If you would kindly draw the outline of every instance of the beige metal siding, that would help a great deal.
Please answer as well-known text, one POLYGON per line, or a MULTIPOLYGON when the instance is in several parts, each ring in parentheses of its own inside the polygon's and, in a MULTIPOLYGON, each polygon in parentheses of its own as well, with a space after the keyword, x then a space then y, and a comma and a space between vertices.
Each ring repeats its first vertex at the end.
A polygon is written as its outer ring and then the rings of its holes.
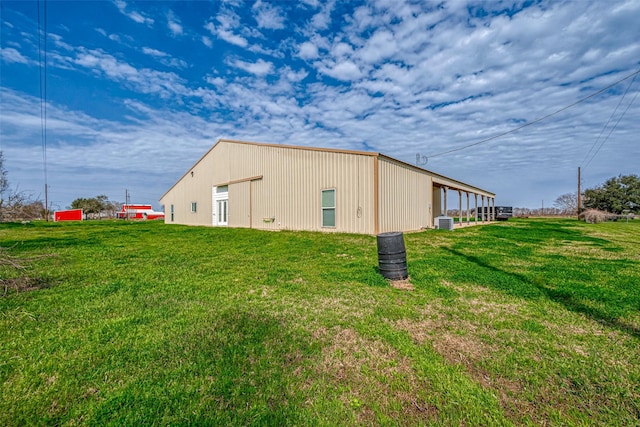
POLYGON ((430 226, 430 206, 432 198, 432 188, 431 177, 426 173, 421 172, 400 162, 395 162, 385 158, 380 158, 378 175, 379 185, 379 209, 380 225, 379 232, 419 230, 430 226))
POLYGON ((231 227, 236 227, 249 228, 251 225, 251 211, 250 188, 253 184, 251 180, 229 185, 229 218, 228 225, 231 227))
POLYGON ((171 223, 170 205, 174 205, 174 224, 212 225, 212 188, 221 185, 229 185, 229 226, 275 229, 333 231, 369 234, 390 231, 410 231, 433 226, 433 217, 437 215, 441 201, 438 187, 446 185, 450 188, 490 196, 494 194, 376 153, 333 150, 220 140, 160 199, 165 206, 165 222, 171 223), (323 189, 336 189, 336 227, 322 228, 321 194, 323 189), (195 214, 190 211, 191 202, 197 202, 199 208, 195 214))
POLYGON ((433 208, 432 210, 433 214, 433 218, 437 217, 442 215, 442 204, 443 200, 442 193, 442 188, 437 186, 433 186, 432 188, 433 194, 433 208))
POLYGON ((165 194, 162 201, 167 207, 166 222, 170 222, 169 205, 175 204, 175 223, 186 224, 212 225, 212 212, 211 191, 213 186, 229 183, 229 226, 268 229, 312 230, 333 231, 370 234, 374 233, 373 186, 373 155, 276 146, 245 143, 222 140, 193 167, 194 177, 189 172, 165 194), (332 228, 322 228, 321 193, 323 189, 336 189, 336 226, 332 228), (191 199, 198 202, 198 211, 195 215, 189 212, 191 199), (258 176, 262 179, 236 183, 232 182, 258 176))
MULTIPOLYGON (((265 146, 237 143, 229 143, 230 168, 231 180, 258 175, 264 176, 261 180, 253 181, 251 206, 253 228, 274 229, 339 231, 357 233, 373 233, 373 156, 338 152, 318 151, 272 146, 265 146), (323 189, 336 189, 336 228, 322 228, 321 193, 323 189)), ((230 219, 239 212, 230 208, 230 219)))
POLYGON ((165 207, 165 223, 171 223, 170 212, 170 204, 174 205, 174 223, 190 225, 212 225, 212 183, 229 181, 229 168, 222 165, 228 164, 228 149, 225 144, 218 144, 189 170, 163 197, 161 201, 165 207), (197 212, 191 213, 191 202, 197 202, 197 212))

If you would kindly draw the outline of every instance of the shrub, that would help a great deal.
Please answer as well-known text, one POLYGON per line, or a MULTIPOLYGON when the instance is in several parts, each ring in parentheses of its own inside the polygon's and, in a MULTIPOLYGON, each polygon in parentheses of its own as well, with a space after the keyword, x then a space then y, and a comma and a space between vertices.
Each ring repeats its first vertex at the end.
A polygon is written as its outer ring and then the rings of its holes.
POLYGON ((580 214, 580 219, 582 219, 588 223, 597 223, 604 222, 608 220, 610 215, 606 212, 594 209, 588 209, 580 214))

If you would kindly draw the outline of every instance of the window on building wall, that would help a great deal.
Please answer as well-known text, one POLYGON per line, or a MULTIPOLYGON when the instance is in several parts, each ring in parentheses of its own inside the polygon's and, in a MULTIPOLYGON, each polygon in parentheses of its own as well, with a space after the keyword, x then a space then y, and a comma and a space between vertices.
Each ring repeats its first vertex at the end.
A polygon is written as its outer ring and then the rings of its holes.
POLYGON ((197 202, 191 202, 191 211, 192 213, 196 213, 197 211, 197 202))
POLYGON ((336 206, 335 189, 330 189, 328 190, 322 190, 322 227, 335 227, 336 223, 336 206))
POLYGON ((170 218, 171 222, 174 222, 174 206, 172 203, 170 206, 170 218))

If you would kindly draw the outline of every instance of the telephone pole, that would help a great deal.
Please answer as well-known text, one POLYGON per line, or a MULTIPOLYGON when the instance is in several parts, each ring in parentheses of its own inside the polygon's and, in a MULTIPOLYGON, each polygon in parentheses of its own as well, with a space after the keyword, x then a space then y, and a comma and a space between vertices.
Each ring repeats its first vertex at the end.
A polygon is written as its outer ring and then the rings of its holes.
POLYGON ((45 219, 48 223, 49 219, 49 213, 48 190, 48 186, 46 182, 46 176, 45 179, 45 219))
POLYGON ((578 219, 580 219, 581 207, 582 202, 581 193, 581 167, 578 167, 578 180, 577 205, 577 209, 578 219))
POLYGON ((125 206, 126 218, 127 222, 129 219, 129 211, 128 207, 129 203, 129 196, 128 189, 125 189, 125 206))

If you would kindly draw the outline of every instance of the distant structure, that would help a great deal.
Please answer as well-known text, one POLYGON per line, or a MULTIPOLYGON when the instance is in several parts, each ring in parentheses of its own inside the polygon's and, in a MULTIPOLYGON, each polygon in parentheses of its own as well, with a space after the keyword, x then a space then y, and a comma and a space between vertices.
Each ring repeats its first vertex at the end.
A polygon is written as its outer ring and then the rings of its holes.
MULTIPOLYGON (((447 193, 456 193, 460 208, 466 198, 466 221, 470 222, 470 199, 475 201, 475 207, 495 205, 495 194, 479 188, 378 153, 226 140, 218 140, 215 145, 182 176, 161 198, 165 211, 165 223, 279 230, 300 230, 370 234, 397 231, 412 231, 435 227, 434 219, 447 213, 447 193)), ((463 222, 461 208, 459 222, 463 222)))
POLYGON ((62 210, 54 212, 54 222, 69 221, 82 221, 84 217, 82 209, 72 209, 68 210, 62 210))
POLYGON ((482 220, 488 220, 489 218, 493 218, 500 221, 506 221, 513 216, 513 207, 509 206, 496 206, 494 207, 489 207, 483 208, 481 207, 477 208, 478 217, 482 220))
POLYGON ((164 219, 165 215, 164 212, 157 212, 153 210, 151 205, 135 204, 123 204, 121 210, 115 214, 118 219, 132 219, 145 220, 164 219))

